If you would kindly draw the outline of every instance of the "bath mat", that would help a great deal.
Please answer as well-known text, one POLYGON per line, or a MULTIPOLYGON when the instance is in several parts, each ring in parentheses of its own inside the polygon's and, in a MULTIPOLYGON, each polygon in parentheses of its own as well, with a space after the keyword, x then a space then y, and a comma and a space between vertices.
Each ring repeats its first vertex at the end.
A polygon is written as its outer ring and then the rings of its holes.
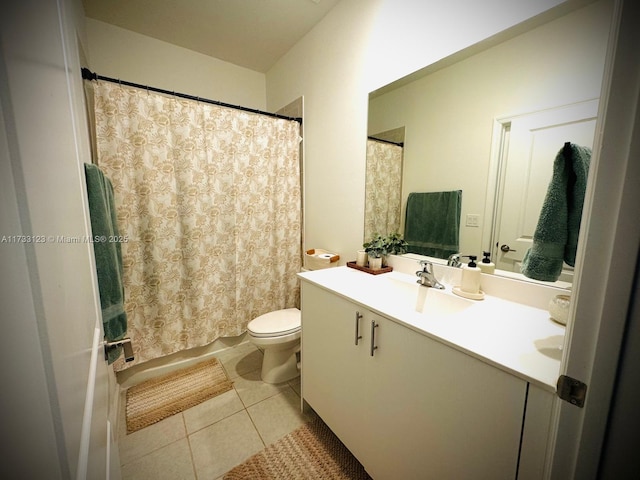
POLYGON ((214 358, 160 377, 151 379, 129 388, 126 393, 126 415, 127 435, 147 426, 151 425, 231 389, 233 384, 228 378, 218 360, 214 358))
POLYGON ((312 479, 335 480, 372 480, 364 468, 335 435, 321 420, 317 419, 310 422, 292 432, 226 473, 223 477, 224 480, 307 480, 312 479))

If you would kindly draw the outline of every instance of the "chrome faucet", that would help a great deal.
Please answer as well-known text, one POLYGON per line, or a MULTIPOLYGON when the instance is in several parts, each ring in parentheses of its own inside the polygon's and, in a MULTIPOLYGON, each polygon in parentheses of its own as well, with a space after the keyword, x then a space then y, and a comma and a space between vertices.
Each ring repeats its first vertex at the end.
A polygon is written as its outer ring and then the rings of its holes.
POLYGON ((416 271, 416 275, 420 278, 416 282, 423 286, 435 288, 440 289, 445 289, 444 285, 441 284, 436 278, 433 272, 433 265, 430 261, 422 260, 421 259, 420 264, 423 268, 423 270, 416 271))
POLYGON ((454 267, 459 268, 462 266, 461 257, 460 253, 454 253, 448 257, 448 261, 446 265, 454 267))

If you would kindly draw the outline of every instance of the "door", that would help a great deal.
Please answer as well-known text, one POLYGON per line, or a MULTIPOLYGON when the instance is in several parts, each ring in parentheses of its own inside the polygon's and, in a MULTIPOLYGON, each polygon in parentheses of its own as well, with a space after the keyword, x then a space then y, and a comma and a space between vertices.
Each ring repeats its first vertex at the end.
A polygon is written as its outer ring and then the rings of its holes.
MULTIPOLYGON (((498 269, 519 272, 524 255, 531 246, 541 209, 552 174, 554 159, 566 141, 591 148, 593 143, 598 104, 597 99, 502 120, 505 156, 502 160, 503 164, 504 177, 499 187, 498 202, 498 215, 492 242, 493 258, 498 269)), ((561 280, 570 280, 573 269, 566 264, 561 280)))
MULTIPOLYGON (((616 2, 609 53, 605 70, 601 109, 584 209, 586 222, 578 245, 577 266, 578 275, 573 289, 575 300, 571 306, 564 347, 565 355, 559 372, 588 384, 584 408, 579 408, 565 401, 558 401, 552 436, 553 460, 549 479, 585 479, 606 478, 597 476, 603 441, 625 433, 619 425, 609 423, 609 407, 617 404, 614 387, 629 388, 637 393, 638 364, 633 367, 632 379, 618 376, 618 364, 631 304, 639 299, 633 295, 634 278, 638 278, 638 246, 640 242, 640 224, 637 220, 640 195, 638 184, 640 177, 640 117, 640 57, 636 54, 640 49, 640 31, 637 27, 640 10, 640 2, 616 2)), ((628 465, 638 465, 636 459, 630 457, 628 465)), ((637 417, 627 423, 635 428, 637 417)))
POLYGON ((75 3, 70 1, 42 2, 35 0, 16 0, 4 5, 0 23, 0 111, 3 117, 0 147, 3 163, 3 210, 1 234, 5 240, 0 247, 11 268, 2 285, 8 303, 3 302, 4 343, 12 346, 2 354, 12 353, 3 363, 12 380, 1 404, 12 406, 2 414, 9 416, 3 427, 19 426, 3 448, 2 478, 120 478, 117 449, 110 434, 110 376, 114 375, 101 356, 102 327, 92 247, 86 240, 90 234, 83 163, 90 162, 86 121, 84 112, 75 19, 84 17, 73 11, 75 3), (13 284, 13 277, 22 288, 13 284))

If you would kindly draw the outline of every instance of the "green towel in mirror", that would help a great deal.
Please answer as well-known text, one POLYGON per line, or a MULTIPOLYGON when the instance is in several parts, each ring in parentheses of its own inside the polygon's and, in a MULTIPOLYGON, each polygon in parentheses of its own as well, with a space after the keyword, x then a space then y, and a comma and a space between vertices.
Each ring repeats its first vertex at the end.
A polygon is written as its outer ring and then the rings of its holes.
POLYGON ((554 161, 552 178, 549 185, 534 234, 532 247, 527 251, 523 260, 521 272, 529 278, 545 281, 556 281, 562 272, 563 262, 574 267, 586 186, 591 156, 591 149, 568 143, 558 153, 554 161))
POLYGON ((428 256, 446 259, 452 254, 459 252, 459 234, 461 210, 462 190, 441 192, 414 192, 409 194, 407 201, 404 238, 409 245, 408 251, 428 256))

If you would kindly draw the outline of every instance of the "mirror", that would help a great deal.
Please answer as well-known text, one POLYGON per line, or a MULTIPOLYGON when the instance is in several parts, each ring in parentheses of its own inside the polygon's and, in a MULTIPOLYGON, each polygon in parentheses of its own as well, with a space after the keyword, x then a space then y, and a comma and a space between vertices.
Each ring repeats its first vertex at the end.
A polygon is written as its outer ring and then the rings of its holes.
MULTIPOLYGON (((411 192, 436 192, 462 190, 459 236, 459 251, 464 255, 476 255, 482 259, 482 251, 490 251, 498 273, 527 280, 520 272, 515 246, 517 238, 507 240, 500 231, 511 231, 510 235, 526 237, 528 228, 532 236, 551 175, 553 160, 566 141, 591 148, 604 67, 613 2, 601 0, 568 12, 556 12, 555 17, 524 30, 524 25, 460 52, 369 94, 368 136, 403 144, 400 189, 399 233, 404 233, 407 198, 411 192), (533 138, 545 138, 547 152, 543 163, 514 166, 510 152, 517 152, 516 143, 526 144, 533 138), (523 206, 508 218, 502 214, 513 205, 513 194, 523 206), (503 186, 514 186, 513 173, 529 183, 515 191, 503 186), (571 111, 571 128, 565 128, 565 113, 571 111), (511 245, 511 251, 504 252, 501 245, 511 245), (544 122, 535 124, 542 114, 546 115, 544 122), (553 133, 550 126, 564 126, 553 133), (528 136, 522 137, 519 132, 524 128, 528 136)), ((379 182, 366 180, 365 215, 371 216, 370 203, 379 182)), ((365 227, 365 242, 370 234, 370 227, 365 227)), ((570 281, 570 275, 560 280, 570 281)))

